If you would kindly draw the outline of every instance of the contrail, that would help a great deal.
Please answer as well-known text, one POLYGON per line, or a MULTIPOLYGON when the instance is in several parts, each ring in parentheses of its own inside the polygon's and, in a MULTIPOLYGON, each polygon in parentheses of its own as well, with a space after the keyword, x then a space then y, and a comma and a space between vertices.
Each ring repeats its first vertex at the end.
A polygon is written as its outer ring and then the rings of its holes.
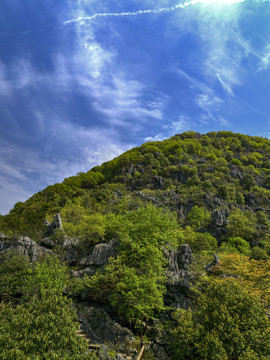
POLYGON ((183 9, 189 6, 199 4, 204 4, 202 3, 209 4, 213 4, 218 3, 230 5, 229 4, 239 3, 247 0, 194 0, 190 0, 192 1, 188 1, 175 5, 171 7, 165 7, 157 9, 150 9, 140 10, 133 12, 124 12, 116 13, 118 12, 102 13, 96 13, 90 16, 80 17, 68 20, 64 22, 64 25, 77 22, 86 20, 90 21, 100 17, 109 17, 130 16, 134 16, 146 14, 157 14, 167 12, 173 12, 178 9, 182 8, 183 9))

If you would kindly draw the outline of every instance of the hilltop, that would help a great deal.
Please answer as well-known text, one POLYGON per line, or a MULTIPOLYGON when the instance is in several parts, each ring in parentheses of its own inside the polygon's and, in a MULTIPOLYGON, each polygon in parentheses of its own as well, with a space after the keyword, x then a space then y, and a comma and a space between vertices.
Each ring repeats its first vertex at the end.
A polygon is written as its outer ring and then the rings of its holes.
POLYGON ((43 224, 46 217, 50 222, 56 213, 61 213, 64 227, 68 235, 77 236, 83 232, 83 216, 90 218, 97 214, 120 213, 150 204, 176 212, 180 221, 188 222, 189 211, 196 206, 211 213, 211 220, 204 226, 220 243, 232 235, 226 226, 230 213, 241 214, 244 228, 238 231, 253 246, 268 247, 268 225, 270 189, 270 143, 268 139, 227 132, 213 132, 203 135, 189 131, 172 137, 163 141, 149 142, 128 151, 114 159, 90 170, 65 179, 62 183, 50 186, 34 195, 24 203, 17 203, 7 216, 2 216, 0 224, 3 232, 10 231, 40 240, 43 234, 43 224), (252 224, 253 230, 244 227, 252 224))

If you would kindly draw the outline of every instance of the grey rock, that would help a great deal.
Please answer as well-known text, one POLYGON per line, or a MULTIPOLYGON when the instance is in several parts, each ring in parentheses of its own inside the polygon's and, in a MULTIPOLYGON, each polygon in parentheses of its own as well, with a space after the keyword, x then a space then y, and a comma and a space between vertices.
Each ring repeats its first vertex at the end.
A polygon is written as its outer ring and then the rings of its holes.
POLYGON ((163 347, 158 344, 154 342, 155 343, 152 343, 150 347, 155 357, 155 359, 160 360, 167 360, 169 359, 168 355, 163 347))
POLYGON ((185 274, 189 269, 190 266, 195 260, 193 256, 192 251, 189 245, 185 244, 184 244, 177 250, 173 250, 163 249, 164 254, 168 262, 168 264, 166 272, 167 277, 170 284, 178 284, 180 280, 185 274))
POLYGON ((62 247, 67 250, 68 249, 71 247, 77 247, 79 244, 79 239, 77 238, 67 238, 67 236, 64 240, 62 247))
POLYGON ((130 343, 134 340, 132 332, 128 329, 122 326, 114 320, 101 308, 88 306, 80 304, 78 307, 78 318, 81 323, 81 327, 84 332, 91 342, 101 344, 108 343, 116 345, 118 351, 124 352, 130 343))
POLYGON ((34 262, 38 260, 38 258, 51 253, 51 250, 48 249, 44 247, 40 246, 33 240, 28 237, 21 237, 23 236, 19 237, 20 238, 5 241, 1 243, 1 247, 2 251, 0 251, 0 255, 4 255, 6 252, 11 251, 15 251, 20 254, 23 255, 29 256, 31 262, 34 262))
POLYGON ((165 256, 168 262, 168 266, 166 270, 167 279, 167 291, 165 297, 165 303, 171 307, 178 308, 180 307, 185 309, 189 307, 192 303, 191 296, 192 295, 191 286, 194 281, 195 273, 190 270, 190 266, 195 260, 193 256, 192 251, 189 245, 185 244, 180 247, 177 251, 173 250, 170 251, 166 249, 163 250, 165 256))
POLYGON ((45 237, 52 236, 55 234, 55 230, 57 229, 61 229, 63 230, 61 218, 59 213, 55 215, 52 223, 49 223, 46 219, 44 223, 46 226, 46 230, 45 237))
POLYGON ((192 262, 194 262, 194 258, 192 254, 192 251, 189 245, 185 244, 181 246, 178 252, 177 262, 180 269, 187 271, 192 262))
POLYGON ((86 275, 90 277, 95 274, 97 270, 100 267, 92 266, 88 266, 83 269, 79 270, 71 270, 71 274, 75 277, 78 278, 82 278, 86 275))
POLYGON ((102 243, 95 245, 93 251, 87 258, 84 264, 80 263, 85 266, 94 265, 99 266, 103 265, 107 263, 110 257, 115 257, 117 253, 116 248, 117 244, 117 240, 112 240, 107 243, 102 243))
POLYGON ((160 176, 155 175, 154 178, 154 188, 157 189, 162 189, 164 186, 164 179, 160 176))
POLYGON ((45 238, 44 237, 41 241, 40 239, 39 245, 40 245, 49 249, 51 249, 55 247, 56 245, 54 241, 48 237, 45 238))
POLYGON ((230 171, 231 175, 233 178, 237 178, 241 181, 242 180, 243 176, 240 171, 238 167, 237 166, 233 164, 229 164, 230 171))
POLYGON ((65 261, 67 261, 69 265, 75 265, 77 261, 78 258, 77 253, 72 247, 71 247, 67 249, 65 253, 65 261))
POLYGON ((216 254, 214 254, 214 258, 212 262, 205 266, 204 269, 209 273, 213 271, 213 268, 220 265, 220 260, 218 255, 216 254))
POLYGON ((230 214, 229 210, 226 208, 220 208, 222 209, 218 209, 212 212, 211 216, 213 225, 216 226, 220 227, 224 227, 227 225, 227 221, 230 214))

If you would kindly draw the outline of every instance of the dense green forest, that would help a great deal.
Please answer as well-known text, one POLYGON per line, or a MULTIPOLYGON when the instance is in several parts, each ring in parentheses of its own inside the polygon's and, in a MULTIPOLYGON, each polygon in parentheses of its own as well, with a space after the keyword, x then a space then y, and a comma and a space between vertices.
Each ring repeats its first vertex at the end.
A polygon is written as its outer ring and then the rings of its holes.
POLYGON ((66 179, 62 183, 49 186, 23 203, 17 203, 7 216, 0 216, 0 229, 3 241, 0 264, 0 287, 1 305, 0 346, 3 359, 117 359, 118 346, 109 342, 107 356, 88 349, 86 341, 77 335, 79 309, 82 304, 106 310, 114 320, 133 334, 134 338, 127 347, 126 352, 135 359, 142 343, 146 345, 144 359, 176 360, 187 359, 253 360, 270 359, 270 143, 268 139, 221 131, 203 135, 189 131, 162 141, 148 142, 88 171, 66 179), (44 252, 33 261, 26 256, 19 255, 15 244, 18 238, 26 236, 44 252), (63 226, 46 235, 47 227, 45 220, 51 223, 56 213, 60 213, 63 226), (110 257, 102 264, 93 258, 107 247, 113 249, 110 257), (218 255, 211 266, 204 267, 212 261, 214 253, 218 255))

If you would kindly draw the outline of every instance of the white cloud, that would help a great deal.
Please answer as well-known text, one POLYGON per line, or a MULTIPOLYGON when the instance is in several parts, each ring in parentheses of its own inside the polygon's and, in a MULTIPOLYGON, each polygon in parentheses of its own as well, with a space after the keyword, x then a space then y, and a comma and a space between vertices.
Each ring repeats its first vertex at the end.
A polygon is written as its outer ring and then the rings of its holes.
POLYGON ((149 136, 144 138, 144 141, 148 142, 151 141, 161 141, 165 139, 167 137, 163 135, 165 134, 158 133, 160 134, 156 134, 155 136, 149 136))
MULTIPOLYGON (((227 81, 229 77, 225 75, 225 76, 219 73, 216 74, 217 78, 225 91, 230 95, 234 95, 231 85, 231 83, 227 81)), ((223 73, 224 75, 224 70, 223 73)))
MULTIPOLYGON (((122 144, 117 140, 117 136, 112 130, 98 129, 87 130, 83 127, 73 124, 64 122, 59 118, 55 117, 52 122, 46 124, 46 132, 48 139, 49 152, 45 148, 41 154, 39 149, 26 150, 18 145, 12 145, 2 142, 0 146, 0 196, 1 200, 0 205, 0 213, 7 213, 10 208, 18 201, 25 201, 29 196, 50 184, 63 181, 67 177, 74 175, 81 171, 87 171, 94 166, 102 164, 104 161, 108 161, 134 146, 133 144, 122 144), (58 154, 58 149, 59 143, 61 148, 58 154)), ((38 114, 42 123, 44 120, 42 114, 38 114)))
POLYGON ((214 113, 218 111, 220 104, 221 106, 222 101, 219 97, 215 96, 210 96, 207 94, 200 94, 195 100, 195 102, 209 117, 211 119, 214 121, 216 121, 216 117, 215 117, 214 113))
POLYGON ((270 45, 267 45, 265 48, 264 52, 260 59, 259 68, 259 70, 265 70, 269 69, 270 65, 270 45))
POLYGON ((77 17, 64 21, 64 26, 73 23, 77 23, 77 22, 81 23, 84 21, 91 21, 99 18, 110 17, 116 17, 137 16, 151 14, 157 14, 164 13, 173 12, 180 9, 184 9, 190 6, 201 4, 202 5, 212 5, 216 6, 231 5, 235 4, 240 3, 247 0, 192 0, 188 1, 182 2, 181 3, 171 6, 158 7, 151 9, 142 9, 132 12, 128 11, 118 12, 101 12, 95 13, 91 15, 81 15, 77 17))

